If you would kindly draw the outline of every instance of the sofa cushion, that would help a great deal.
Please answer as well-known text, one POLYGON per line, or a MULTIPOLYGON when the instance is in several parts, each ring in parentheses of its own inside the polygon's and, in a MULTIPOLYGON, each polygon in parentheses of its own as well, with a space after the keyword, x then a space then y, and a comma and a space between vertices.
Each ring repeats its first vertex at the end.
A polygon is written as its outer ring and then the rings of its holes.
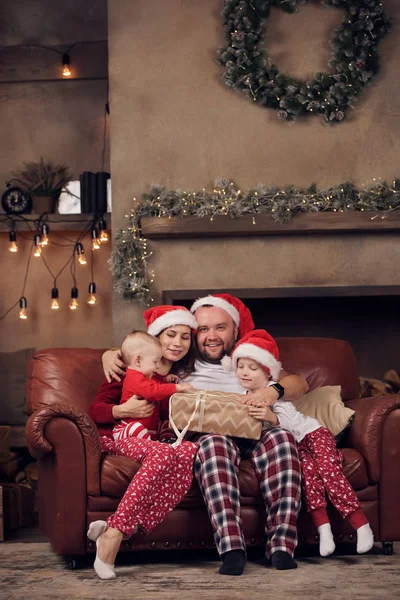
POLYGON ((304 395, 293 403, 298 410, 305 415, 317 419, 321 425, 329 429, 334 436, 338 436, 349 424, 355 413, 355 411, 345 406, 341 398, 341 386, 323 386, 312 391, 304 395))

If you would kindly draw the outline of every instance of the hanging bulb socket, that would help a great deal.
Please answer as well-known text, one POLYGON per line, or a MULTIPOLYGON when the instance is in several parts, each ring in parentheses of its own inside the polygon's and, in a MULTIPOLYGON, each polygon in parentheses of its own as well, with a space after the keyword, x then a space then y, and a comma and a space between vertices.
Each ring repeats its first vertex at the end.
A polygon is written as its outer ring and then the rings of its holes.
POLYGON ((19 318, 24 320, 27 319, 27 315, 26 311, 27 307, 27 302, 26 297, 22 296, 20 299, 19 303, 20 309, 19 314, 19 318))
POLYGON ((81 265, 86 265, 87 263, 84 250, 83 244, 79 242, 77 243, 76 244, 76 250, 78 254, 78 260, 81 265))
POLYGON ((53 287, 51 291, 51 298, 52 300, 51 305, 51 309, 54 310, 58 310, 59 308, 60 307, 58 297, 59 299, 59 292, 57 287, 53 287))
POLYGON ((41 240, 40 242, 41 246, 47 246, 49 243, 48 232, 49 234, 49 227, 47 223, 43 223, 41 226, 41 240))
POLYGON ((9 251, 14 253, 18 251, 17 240, 17 236, 15 231, 13 229, 9 234, 9 239, 10 243, 9 247, 9 251))
POLYGON ((91 230, 92 244, 92 250, 98 250, 100 247, 100 242, 98 236, 97 230, 98 229, 94 228, 91 230))
POLYGON ((89 285, 88 290, 89 296, 87 302, 89 305, 93 305, 97 304, 96 289, 96 284, 93 282, 92 281, 89 285))
POLYGON ((107 224, 105 220, 101 218, 98 222, 98 226, 100 231, 100 235, 99 239, 100 243, 106 243, 109 241, 109 237, 106 230, 107 228, 107 224))
POLYGON ((71 290, 71 299, 69 304, 69 308, 72 310, 76 310, 79 306, 78 297, 78 289, 77 287, 73 287, 71 290))
POLYGON ((69 67, 70 63, 70 56, 68 53, 64 53, 62 57, 62 64, 63 66, 62 73, 64 77, 69 77, 71 76, 71 72, 69 67))

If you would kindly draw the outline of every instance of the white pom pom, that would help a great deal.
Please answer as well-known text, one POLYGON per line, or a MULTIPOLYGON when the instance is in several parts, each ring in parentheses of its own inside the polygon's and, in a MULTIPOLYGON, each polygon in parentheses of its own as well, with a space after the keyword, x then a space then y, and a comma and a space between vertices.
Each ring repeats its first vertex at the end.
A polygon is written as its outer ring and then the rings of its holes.
POLYGON ((222 366, 225 371, 233 371, 232 358, 226 355, 222 358, 221 363, 222 366))

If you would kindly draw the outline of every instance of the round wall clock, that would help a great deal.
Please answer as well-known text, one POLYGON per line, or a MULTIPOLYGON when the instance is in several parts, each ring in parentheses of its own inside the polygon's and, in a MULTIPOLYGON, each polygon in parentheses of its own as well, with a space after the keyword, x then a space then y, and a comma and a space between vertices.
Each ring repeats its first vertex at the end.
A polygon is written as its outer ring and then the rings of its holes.
POLYGON ((1 201, 2 206, 5 212, 9 214, 16 214, 29 213, 32 208, 32 202, 31 197, 28 193, 24 192, 18 187, 8 187, 2 196, 1 201))

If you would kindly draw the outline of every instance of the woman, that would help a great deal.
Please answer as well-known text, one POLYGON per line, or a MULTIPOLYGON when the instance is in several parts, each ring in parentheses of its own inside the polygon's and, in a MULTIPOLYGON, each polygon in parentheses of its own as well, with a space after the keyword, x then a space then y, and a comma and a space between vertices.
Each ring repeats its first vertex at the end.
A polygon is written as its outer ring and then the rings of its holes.
MULTIPOLYGON (((175 449, 170 445, 151 440, 132 437, 115 441, 112 437, 112 429, 120 418, 142 418, 150 415, 154 407, 145 400, 140 400, 134 397, 119 406, 122 387, 121 379, 110 382, 110 372, 105 365, 107 380, 101 386, 89 410, 90 415, 98 427, 103 453, 130 457, 142 465, 132 480, 114 514, 105 521, 96 521, 89 526, 88 537, 96 542, 97 550, 94 568, 101 579, 115 579, 114 563, 122 538, 131 537, 140 527, 148 533, 161 523, 186 494, 192 484, 192 467, 197 448, 195 444, 185 441, 175 449)), ((161 381, 169 372, 183 373, 191 361, 192 333, 198 326, 194 316, 184 307, 176 306, 158 306, 145 311, 144 316, 149 333, 159 338, 162 348, 162 357, 156 378, 161 381)), ((123 363, 120 367, 122 376, 123 363)))

